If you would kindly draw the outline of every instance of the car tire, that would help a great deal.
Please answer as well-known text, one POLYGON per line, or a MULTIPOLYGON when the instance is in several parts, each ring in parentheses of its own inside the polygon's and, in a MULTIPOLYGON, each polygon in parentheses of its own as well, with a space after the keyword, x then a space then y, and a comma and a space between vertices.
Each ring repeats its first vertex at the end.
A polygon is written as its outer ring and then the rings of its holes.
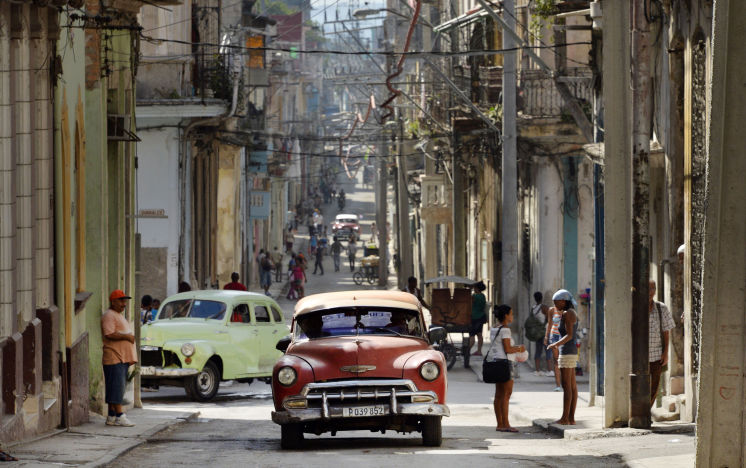
POLYGON ((457 354, 456 349, 451 343, 446 343, 440 346, 440 350, 444 356, 447 366, 448 371, 453 367, 456 362, 457 358, 457 354))
POLYGON ((208 361, 200 373, 195 376, 188 379, 185 385, 185 389, 187 393, 194 401, 205 402, 214 398, 218 391, 220 382, 220 374, 216 364, 212 361, 208 361))
POLYGON ((424 446, 434 447, 438 447, 442 445, 442 433, 441 416, 425 416, 422 421, 422 440, 424 446))
POLYGON ((301 424, 285 424, 281 426, 281 449, 298 449, 302 447, 304 436, 301 424))

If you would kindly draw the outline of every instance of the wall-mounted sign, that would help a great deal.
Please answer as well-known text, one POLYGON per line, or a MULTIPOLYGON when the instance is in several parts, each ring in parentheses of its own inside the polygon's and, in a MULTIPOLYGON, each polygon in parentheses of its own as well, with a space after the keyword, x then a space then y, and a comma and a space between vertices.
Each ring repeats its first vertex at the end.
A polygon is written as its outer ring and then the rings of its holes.
POLYGON ((250 154, 249 166, 248 171, 251 173, 267 173, 267 165, 268 161, 269 151, 251 151, 250 154))
POLYGON ((137 215, 138 218, 167 218, 165 209, 139 209, 137 215))

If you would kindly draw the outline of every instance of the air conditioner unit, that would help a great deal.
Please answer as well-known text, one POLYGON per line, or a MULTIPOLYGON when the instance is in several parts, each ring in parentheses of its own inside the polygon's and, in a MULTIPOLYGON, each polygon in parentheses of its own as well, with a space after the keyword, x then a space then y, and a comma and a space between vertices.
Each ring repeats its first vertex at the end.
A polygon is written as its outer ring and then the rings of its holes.
POLYGON ((129 129, 131 119, 129 115, 113 114, 109 114, 107 117, 107 139, 110 141, 122 141, 137 142, 142 141, 129 129))

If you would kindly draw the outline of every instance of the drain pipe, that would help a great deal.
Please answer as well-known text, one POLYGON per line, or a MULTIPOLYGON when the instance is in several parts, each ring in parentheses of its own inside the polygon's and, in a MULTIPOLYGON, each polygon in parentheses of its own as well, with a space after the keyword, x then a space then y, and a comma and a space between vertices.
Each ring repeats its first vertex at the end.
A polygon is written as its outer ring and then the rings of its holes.
POLYGON ((178 271, 179 281, 192 281, 191 277, 185 279, 185 255, 186 243, 185 238, 186 226, 186 222, 187 178, 190 172, 192 158, 188 156, 188 151, 189 137, 192 131, 199 126, 213 125, 218 126, 235 115, 238 103, 238 90, 240 78, 240 73, 234 77, 233 84, 232 101, 230 109, 225 113, 219 116, 204 119, 190 122, 182 132, 180 144, 179 165, 180 191, 180 206, 182 210, 182 214, 180 221, 179 248, 179 256, 178 271))

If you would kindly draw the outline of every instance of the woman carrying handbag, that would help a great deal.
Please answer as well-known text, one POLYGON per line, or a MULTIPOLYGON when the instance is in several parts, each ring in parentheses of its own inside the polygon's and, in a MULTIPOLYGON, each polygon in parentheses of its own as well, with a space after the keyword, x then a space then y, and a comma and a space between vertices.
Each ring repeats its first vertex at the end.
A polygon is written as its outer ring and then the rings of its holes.
POLYGON ((493 405, 497 423, 496 430, 502 432, 520 432, 515 428, 510 426, 508 415, 509 400, 513 390, 513 367, 514 353, 525 352, 524 345, 514 346, 512 342, 510 329, 508 327, 513 320, 513 312, 510 306, 502 304, 495 308, 495 313, 499 326, 491 330, 491 344, 483 363, 483 380, 487 383, 495 383, 496 387, 493 405))

